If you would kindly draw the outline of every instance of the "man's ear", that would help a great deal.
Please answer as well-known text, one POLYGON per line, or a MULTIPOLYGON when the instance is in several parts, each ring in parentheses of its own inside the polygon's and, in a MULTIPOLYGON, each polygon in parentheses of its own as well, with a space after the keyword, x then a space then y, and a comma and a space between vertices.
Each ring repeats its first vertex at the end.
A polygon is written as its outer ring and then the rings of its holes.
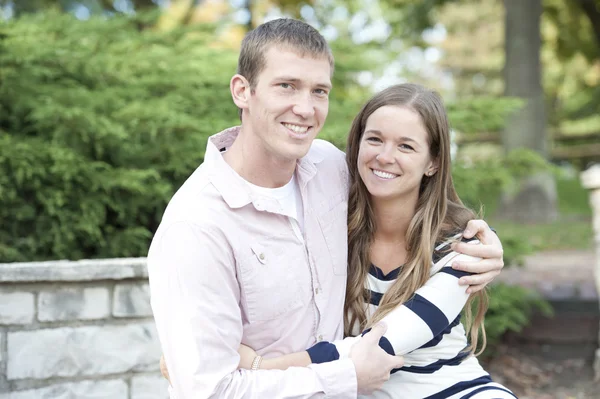
POLYGON ((243 75, 236 74, 231 78, 230 85, 230 89, 233 100, 236 106, 241 109, 247 109, 251 93, 250 85, 247 79, 243 75))

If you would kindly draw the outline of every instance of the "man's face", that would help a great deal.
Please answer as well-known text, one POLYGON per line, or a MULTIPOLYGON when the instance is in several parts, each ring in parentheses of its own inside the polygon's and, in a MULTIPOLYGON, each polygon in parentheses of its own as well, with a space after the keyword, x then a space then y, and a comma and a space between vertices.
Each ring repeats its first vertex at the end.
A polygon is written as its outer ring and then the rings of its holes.
POLYGON ((285 161, 294 161, 306 155, 312 142, 322 128, 328 113, 328 99, 331 88, 331 68, 327 58, 314 58, 308 55, 303 57, 292 50, 273 46, 265 52, 265 67, 259 74, 254 88, 248 101, 248 107, 241 123, 250 125, 255 144, 255 149, 262 152, 262 156, 270 157, 285 161))

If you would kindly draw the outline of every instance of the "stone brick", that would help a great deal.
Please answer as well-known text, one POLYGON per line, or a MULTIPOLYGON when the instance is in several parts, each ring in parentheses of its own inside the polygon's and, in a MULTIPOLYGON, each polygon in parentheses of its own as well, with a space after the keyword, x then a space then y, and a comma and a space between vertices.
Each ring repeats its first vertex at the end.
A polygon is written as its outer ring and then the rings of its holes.
POLYGON ((168 381, 161 376, 157 375, 158 376, 141 376, 133 377, 131 381, 131 399, 169 399, 168 385, 168 381))
POLYGON ((68 399, 72 398, 83 399, 95 399, 99 398, 122 399, 128 399, 128 388, 126 383, 121 380, 108 380, 106 381, 86 381, 74 383, 63 383, 41 388, 20 391, 16 391, 4 394, 0 394, 0 399, 58 399, 68 399))
POLYGON ((39 293, 38 300, 38 321, 88 320, 105 318, 110 315, 109 302, 109 292, 107 287, 90 287, 88 288, 76 287, 70 288, 63 288, 53 291, 43 291, 39 293))
POLYGON ((52 281, 76 281, 119 280, 133 278, 144 278, 148 277, 146 262, 146 258, 123 258, 119 259, 96 259, 73 261, 64 260, 58 261, 33 262, 19 263, 0 263, 0 282, 29 282, 52 281))
POLYGON ((125 284, 117 284, 114 289, 113 306, 113 315, 116 317, 145 317, 152 316, 152 312, 150 304, 150 298, 149 287, 147 283, 127 283, 125 284))
POLYGON ((155 327, 152 322, 123 325, 69 327, 13 332, 8 332, 8 345, 7 378, 11 380, 27 378, 41 379, 53 377, 63 377, 112 374, 133 371, 158 371, 161 351, 155 327))
POLYGON ((33 320, 35 311, 34 308, 34 294, 26 292, 13 292, 15 293, 4 292, 0 290, 0 324, 30 324, 33 320))

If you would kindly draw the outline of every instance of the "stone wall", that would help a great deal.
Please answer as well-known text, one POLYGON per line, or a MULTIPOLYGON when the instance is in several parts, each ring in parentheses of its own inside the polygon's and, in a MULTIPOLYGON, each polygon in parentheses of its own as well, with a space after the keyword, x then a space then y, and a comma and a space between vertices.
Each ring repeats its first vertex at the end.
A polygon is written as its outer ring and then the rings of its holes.
POLYGON ((168 397, 167 383, 159 374, 160 347, 151 312, 145 258, 133 259, 118 259, 0 264, 0 399, 66 398, 163 399, 168 397))

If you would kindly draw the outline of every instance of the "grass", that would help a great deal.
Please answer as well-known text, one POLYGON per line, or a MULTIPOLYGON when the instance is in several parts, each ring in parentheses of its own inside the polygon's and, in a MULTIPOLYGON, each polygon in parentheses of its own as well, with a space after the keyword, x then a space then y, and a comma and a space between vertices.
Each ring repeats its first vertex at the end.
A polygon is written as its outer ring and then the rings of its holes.
POLYGON ((505 237, 512 239, 520 237, 526 238, 533 251, 556 250, 566 250, 570 249, 585 250, 593 248, 592 212, 589 202, 589 194, 580 184, 578 176, 569 178, 565 177, 557 179, 559 219, 553 223, 537 224, 524 224, 503 220, 493 214, 497 207, 498 197, 486 198, 481 200, 485 205, 487 222, 494 227, 501 239, 505 237))
POLYGON ((529 225, 520 224, 496 220, 492 218, 487 222, 494 227, 501 239, 503 236, 512 237, 527 237, 531 246, 534 251, 555 250, 566 250, 570 249, 585 250, 593 248, 593 236, 591 222, 590 220, 559 220, 553 223, 529 225))

